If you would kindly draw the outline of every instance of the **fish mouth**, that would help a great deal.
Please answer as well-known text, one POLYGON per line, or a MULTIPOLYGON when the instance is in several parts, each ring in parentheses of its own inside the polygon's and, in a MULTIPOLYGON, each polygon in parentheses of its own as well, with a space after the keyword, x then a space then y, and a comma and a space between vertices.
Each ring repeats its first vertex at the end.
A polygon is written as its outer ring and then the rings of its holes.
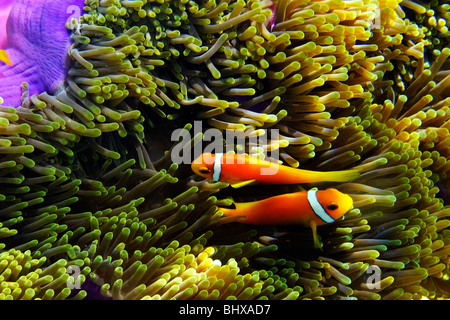
POLYGON ((28 83, 28 91, 29 95, 45 92, 52 94, 63 86, 70 64, 70 59, 68 52, 70 45, 70 33, 65 24, 73 18, 79 18, 83 10, 84 0, 5 0, 0 6, 0 40, 0 49, 5 50, 11 61, 11 66, 0 61, 0 76, 2 80, 0 84, 0 97, 2 97, 4 106, 16 107, 21 104, 22 90, 21 86, 24 82, 28 83))

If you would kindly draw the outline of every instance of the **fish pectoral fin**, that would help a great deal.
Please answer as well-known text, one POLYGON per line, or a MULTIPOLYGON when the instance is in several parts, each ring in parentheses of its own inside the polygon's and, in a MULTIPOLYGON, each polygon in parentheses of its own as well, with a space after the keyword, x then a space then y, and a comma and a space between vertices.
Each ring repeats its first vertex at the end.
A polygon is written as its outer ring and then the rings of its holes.
POLYGON ((251 184, 255 182, 257 180, 247 180, 249 181, 244 181, 236 183, 230 184, 233 188, 240 188, 251 184))
POLYGON ((314 247, 315 249, 319 249, 323 250, 322 248, 323 244, 320 241, 318 237, 317 230, 317 226, 316 222, 312 219, 310 221, 310 225, 313 235, 314 247))

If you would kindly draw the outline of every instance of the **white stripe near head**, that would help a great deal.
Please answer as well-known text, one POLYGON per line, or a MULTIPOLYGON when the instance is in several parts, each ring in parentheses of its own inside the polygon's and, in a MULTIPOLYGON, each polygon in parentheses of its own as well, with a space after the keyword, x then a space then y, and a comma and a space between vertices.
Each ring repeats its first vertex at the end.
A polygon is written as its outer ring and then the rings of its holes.
POLYGON ((220 179, 221 172, 222 168, 221 162, 223 155, 222 153, 216 153, 215 156, 214 166, 213 169, 213 173, 212 177, 214 181, 218 182, 220 179))
POLYGON ((307 192, 307 199, 315 214, 325 222, 329 223, 336 221, 327 213, 319 202, 316 194, 318 190, 317 188, 313 188, 307 192))

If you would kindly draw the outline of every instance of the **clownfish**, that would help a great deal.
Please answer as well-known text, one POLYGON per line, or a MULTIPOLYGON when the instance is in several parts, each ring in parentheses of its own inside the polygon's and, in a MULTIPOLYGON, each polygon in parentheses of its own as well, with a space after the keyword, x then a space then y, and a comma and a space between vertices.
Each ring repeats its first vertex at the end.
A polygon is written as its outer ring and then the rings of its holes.
POLYGON ((350 181, 360 176, 360 173, 356 170, 350 170, 322 172, 299 169, 263 160, 256 157, 243 154, 218 153, 214 154, 208 153, 204 153, 193 161, 190 168, 197 174, 206 178, 231 184, 234 187, 239 187, 253 182, 257 182, 265 184, 292 184, 309 183, 322 181, 335 182, 343 182, 350 181))
POLYGON ((314 244, 317 249, 321 246, 317 237, 317 227, 329 223, 333 222, 341 217, 353 207, 353 201, 351 197, 333 188, 322 190, 315 188, 310 190, 280 195, 253 202, 239 203, 234 203, 236 209, 222 208, 217 208, 222 212, 224 216, 245 216, 245 220, 237 221, 241 223, 256 225, 269 225, 273 226, 294 225, 299 225, 312 228, 314 244))
POLYGON ((11 60, 10 61, 8 53, 4 50, 1 50, 0 48, 0 61, 2 61, 8 65, 8 66, 12 66, 13 64, 11 60))

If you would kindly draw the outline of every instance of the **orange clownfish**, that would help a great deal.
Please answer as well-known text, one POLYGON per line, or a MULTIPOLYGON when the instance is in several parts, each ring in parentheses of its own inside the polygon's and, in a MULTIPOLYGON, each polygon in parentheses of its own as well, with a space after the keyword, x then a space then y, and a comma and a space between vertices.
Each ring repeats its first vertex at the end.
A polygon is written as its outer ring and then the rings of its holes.
POLYGON ((239 203, 234 203, 237 209, 217 208, 226 216, 246 216, 245 220, 238 221, 242 223, 256 225, 271 225, 275 226, 288 225, 299 225, 312 228, 315 248, 321 247, 317 237, 317 231, 316 227, 322 225, 333 222, 337 219, 341 217, 353 207, 353 201, 351 197, 333 188, 318 191, 316 187, 310 190, 292 193, 284 194, 253 202, 239 203))
POLYGON ((299 169, 263 160, 256 157, 243 154, 218 153, 214 154, 208 153, 204 153, 193 161, 191 165, 192 170, 197 174, 206 178, 228 183, 235 187, 239 187, 252 182, 257 182, 267 184, 292 184, 309 183, 322 181, 335 182, 343 182, 350 181, 360 176, 360 173, 356 170, 350 170, 322 172, 299 169))
POLYGON ((13 64, 11 60, 10 61, 8 53, 4 50, 1 50, 0 48, 0 61, 2 61, 8 65, 8 66, 12 66, 13 64))

